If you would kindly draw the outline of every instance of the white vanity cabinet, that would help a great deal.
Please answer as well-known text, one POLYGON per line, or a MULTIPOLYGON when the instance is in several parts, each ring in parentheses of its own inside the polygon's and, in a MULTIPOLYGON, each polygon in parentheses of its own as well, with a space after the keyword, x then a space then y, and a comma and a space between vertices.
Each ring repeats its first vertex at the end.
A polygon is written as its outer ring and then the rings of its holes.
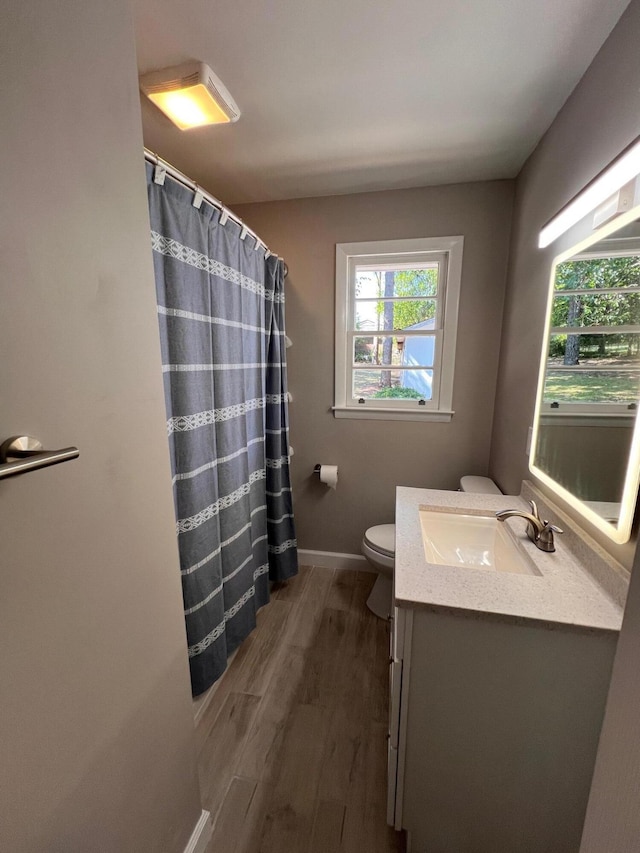
POLYGON ((388 822, 397 829, 406 829, 410 853, 579 853, 580 839, 618 632, 444 608, 395 607, 391 633, 388 822))

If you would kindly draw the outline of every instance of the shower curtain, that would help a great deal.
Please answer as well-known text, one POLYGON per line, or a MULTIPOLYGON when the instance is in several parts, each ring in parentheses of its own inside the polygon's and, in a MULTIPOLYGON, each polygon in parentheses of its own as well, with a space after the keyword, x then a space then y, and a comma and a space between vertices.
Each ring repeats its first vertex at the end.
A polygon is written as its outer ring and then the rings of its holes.
POLYGON ((266 253, 230 219, 222 223, 220 212, 206 202, 196 209, 193 191, 168 177, 162 186, 154 182, 154 167, 147 162, 147 180, 172 475, 189 656, 194 696, 206 690, 224 671, 228 656, 255 627, 257 610, 269 601, 269 580, 282 581, 297 573, 297 556, 290 482, 284 320, 283 261, 266 253))

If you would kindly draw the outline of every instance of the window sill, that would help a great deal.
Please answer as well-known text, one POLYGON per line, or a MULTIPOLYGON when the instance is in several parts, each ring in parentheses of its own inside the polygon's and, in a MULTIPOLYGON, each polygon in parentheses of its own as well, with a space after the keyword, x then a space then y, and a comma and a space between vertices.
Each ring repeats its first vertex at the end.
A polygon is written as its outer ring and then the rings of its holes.
POLYGON ((455 412, 447 410, 412 409, 383 407, 373 407, 359 408, 343 406, 333 406, 332 410, 336 418, 395 420, 437 422, 450 422, 455 412))
POLYGON ((565 407, 565 411, 541 411, 539 421, 544 425, 550 425, 590 427, 632 427, 636 420, 637 412, 633 411, 627 412, 613 412, 595 411, 591 412, 585 411, 577 412, 568 411, 565 407))

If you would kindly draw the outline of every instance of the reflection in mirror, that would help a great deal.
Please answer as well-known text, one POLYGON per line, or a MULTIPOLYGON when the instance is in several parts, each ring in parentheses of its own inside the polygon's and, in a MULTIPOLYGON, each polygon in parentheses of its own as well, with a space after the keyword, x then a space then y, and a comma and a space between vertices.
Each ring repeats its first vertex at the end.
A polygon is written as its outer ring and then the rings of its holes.
POLYGON ((635 457, 636 416, 640 395, 640 223, 637 219, 612 232, 559 257, 553 266, 547 325, 539 385, 530 467, 533 473, 581 509, 586 516, 617 542, 628 541, 638 485, 638 461, 635 457))

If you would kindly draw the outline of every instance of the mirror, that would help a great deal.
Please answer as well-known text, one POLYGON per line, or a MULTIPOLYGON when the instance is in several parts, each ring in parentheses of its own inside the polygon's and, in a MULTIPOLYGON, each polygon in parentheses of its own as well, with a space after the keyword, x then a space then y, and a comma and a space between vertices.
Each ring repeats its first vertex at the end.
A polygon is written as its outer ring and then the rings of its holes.
POLYGON ((553 263, 529 466, 533 474, 619 544, 629 540, 637 496, 640 467, 640 441, 637 416, 640 395, 640 208, 633 209, 558 256, 553 263))

